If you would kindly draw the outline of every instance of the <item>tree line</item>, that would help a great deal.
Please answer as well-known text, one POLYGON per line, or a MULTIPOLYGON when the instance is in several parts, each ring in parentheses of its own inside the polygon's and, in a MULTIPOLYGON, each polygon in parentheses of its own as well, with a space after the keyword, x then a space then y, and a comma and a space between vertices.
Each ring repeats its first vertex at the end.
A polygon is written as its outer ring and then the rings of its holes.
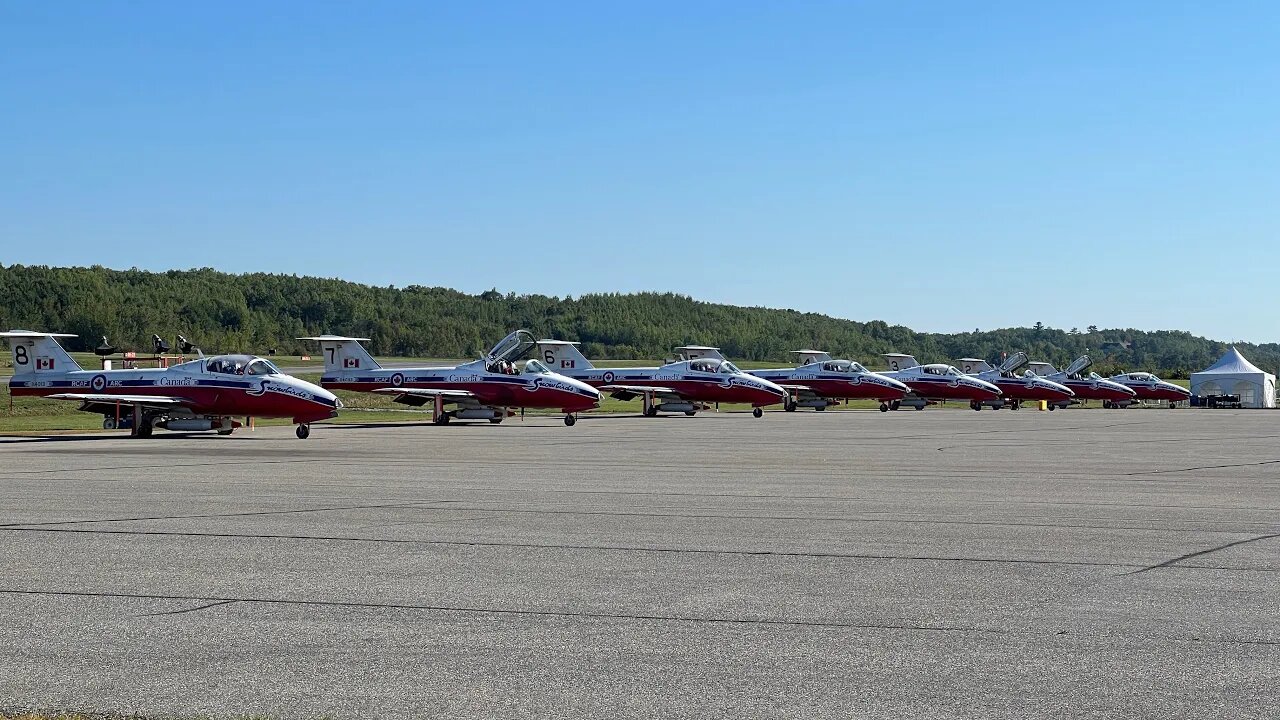
MULTIPOLYGON (((580 341, 588 358, 655 359, 668 358, 676 345, 695 343, 718 345, 732 359, 787 361, 789 350, 813 347, 881 368, 883 352, 908 352, 923 362, 951 362, 962 356, 998 361, 1002 352, 1026 351, 1033 359, 1050 361, 1061 367, 1087 351, 1101 374, 1136 368, 1181 378, 1214 362, 1230 345, 1183 332, 1122 329, 1024 327, 950 334, 922 333, 880 321, 859 322, 813 313, 709 303, 673 293, 589 294, 577 298, 503 293, 493 290, 474 295, 436 286, 376 287, 332 279, 261 273, 234 275, 207 268, 160 273, 92 267, 0 266, 0 327, 67 332, 80 336, 65 343, 70 350, 91 351, 105 335, 117 347, 147 351, 153 333, 172 341, 179 332, 207 352, 237 351, 294 355, 315 351, 313 346, 295 337, 329 332, 367 337, 373 354, 436 357, 477 357, 514 328, 526 327, 539 336, 580 341)), ((1280 343, 1235 345, 1259 367, 1274 372, 1280 365, 1280 343)))

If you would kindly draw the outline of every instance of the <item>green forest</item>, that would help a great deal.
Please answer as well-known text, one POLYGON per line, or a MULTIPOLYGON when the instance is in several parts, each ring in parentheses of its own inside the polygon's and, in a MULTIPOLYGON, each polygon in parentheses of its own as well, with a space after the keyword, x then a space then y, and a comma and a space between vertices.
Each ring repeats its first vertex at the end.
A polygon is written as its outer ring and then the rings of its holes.
MULTIPOLYGON (((154 333, 171 341, 180 333, 208 352, 236 351, 296 355, 315 349, 295 337, 328 332, 367 337, 373 354, 427 357, 477 357, 513 328, 526 327, 539 336, 580 341, 588 358, 663 359, 679 344, 716 344, 732 359, 787 361, 789 350, 812 347, 864 362, 871 368, 884 367, 881 352, 908 352, 923 362, 951 361, 963 355, 997 360, 1002 352, 1026 351, 1033 358, 1063 366, 1085 351, 1093 356, 1098 373, 1140 369, 1180 378, 1215 361, 1229 345, 1183 332, 1122 329, 1025 327, 952 334, 922 333, 880 321, 861 322, 787 310, 708 303, 672 293, 588 294, 577 298, 506 294, 493 289, 476 296, 441 287, 375 287, 337 280, 276 274, 229 274, 210 269, 162 272, 13 265, 0 267, 0 327, 75 333, 67 349, 90 351, 106 336, 117 347, 147 351, 154 333)), ((1258 367, 1274 372, 1280 365, 1280 343, 1236 344, 1258 367)))

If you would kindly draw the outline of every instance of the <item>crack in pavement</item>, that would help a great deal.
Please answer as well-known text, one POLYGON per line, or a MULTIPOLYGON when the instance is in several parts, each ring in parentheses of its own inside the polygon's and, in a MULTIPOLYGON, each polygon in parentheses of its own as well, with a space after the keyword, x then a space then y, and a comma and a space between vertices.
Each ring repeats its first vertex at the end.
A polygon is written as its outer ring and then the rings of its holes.
POLYGON ((1184 468, 1144 471, 1125 473, 1125 476, 1136 476, 1175 473, 1190 472, 1200 470, 1261 466, 1276 464, 1280 464, 1280 460, 1269 460, 1257 462, 1215 465, 1184 468))
POLYGON ((1280 533, 1274 533, 1238 540, 1211 548, 1186 554, 1155 565, 1146 567, 1127 573, 1123 573, 1122 576, 1134 575, 1158 569, 1172 566, 1182 561, 1210 554, 1241 545, 1280 537, 1280 533))
POLYGON ((740 618, 624 613, 586 612, 459 606, 407 603, 384 603, 349 601, 297 600, 278 598, 220 597, 75 591, 0 589, 0 593, 14 595, 163 600, 210 601, 209 605, 178 612, 187 612, 230 603, 266 604, 319 607, 366 609, 415 610, 480 614, 620 620, 660 621, 711 624, 730 624, 855 629, 897 630, 943 632, 968 632, 1005 634, 1005 631, 991 628, 878 623, 847 623, 831 621, 790 620, 774 618, 740 618))
POLYGON ((228 599, 209 603, 195 607, 171 611, 144 614, 143 617, 153 617, 169 615, 175 615, 199 611, 215 607, 231 604, 240 601, 228 599))

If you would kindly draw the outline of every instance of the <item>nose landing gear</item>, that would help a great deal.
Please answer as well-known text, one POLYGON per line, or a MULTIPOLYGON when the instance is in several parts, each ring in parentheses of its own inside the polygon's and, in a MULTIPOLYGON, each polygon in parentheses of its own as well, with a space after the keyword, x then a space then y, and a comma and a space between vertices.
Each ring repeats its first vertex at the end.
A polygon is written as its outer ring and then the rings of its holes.
POLYGON ((576 418, 571 414, 566 414, 564 418, 564 424, 571 427, 576 424, 576 418))
POLYGON ((758 418, 762 417, 763 413, 762 409, 758 407, 753 409, 752 413, 754 417, 758 418))
POLYGON ((296 436, 300 439, 305 439, 309 437, 310 433, 310 429, 308 424, 298 424, 295 432, 296 436))

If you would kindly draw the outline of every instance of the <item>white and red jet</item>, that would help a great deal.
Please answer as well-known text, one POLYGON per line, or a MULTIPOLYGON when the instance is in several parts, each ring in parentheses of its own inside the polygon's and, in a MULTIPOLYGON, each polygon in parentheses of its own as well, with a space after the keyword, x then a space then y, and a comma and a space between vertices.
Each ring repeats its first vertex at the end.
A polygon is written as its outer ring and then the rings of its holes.
MULTIPOLYGON (((1101 400, 1104 408, 1124 408, 1136 397, 1136 392, 1127 386, 1104 378, 1093 372, 1084 377, 1083 372, 1093 363, 1087 354, 1078 358, 1064 371, 1058 371, 1052 364, 1045 362, 1031 362, 1025 375, 1034 375, 1058 382, 1072 389, 1079 400, 1101 400)), ((1058 403, 1063 406, 1069 403, 1058 403)))
POLYGON ((536 359, 527 361, 521 371, 514 365, 534 344, 533 337, 527 330, 517 330, 498 343, 483 359, 453 367, 412 367, 382 368, 359 342, 369 339, 327 335, 298 338, 320 342, 326 367, 320 383, 326 388, 391 394, 396 402, 417 406, 433 404, 433 422, 446 425, 451 418, 499 423, 515 408, 555 408, 565 413, 564 423, 572 427, 576 422, 576 413, 599 407, 600 393, 590 385, 552 371, 536 359), (457 406, 447 411, 447 405, 457 406))
POLYGON ((788 392, 772 382, 745 373, 720 355, 718 349, 705 346, 683 346, 676 349, 684 359, 657 367, 596 368, 578 351, 576 342, 545 339, 537 341, 539 354, 550 367, 608 393, 617 399, 628 400, 638 397, 643 399, 643 415, 650 417, 662 412, 681 412, 690 416, 714 403, 736 403, 752 405, 755 418, 763 415, 762 407, 788 401, 788 392))
POLYGON ((1016 375, 1017 371, 1029 363, 1029 359, 1024 352, 1018 352, 1008 357, 998 368, 979 358, 962 358, 957 361, 962 372, 994 384, 1000 388, 1002 399, 985 403, 997 409, 1006 404, 1016 410, 1023 401, 1046 401, 1050 410, 1067 403, 1075 396, 1075 392, 1067 386, 1052 380, 1039 377, 1034 374, 1023 376, 1016 375))
POLYGON ((1177 402, 1185 401, 1190 398, 1190 391, 1178 385, 1162 380, 1153 374, 1146 372, 1131 372, 1113 376, 1109 379, 1126 386, 1134 391, 1138 400, 1168 401, 1170 408, 1174 408, 1177 402))
POLYGON ((896 410, 901 405, 910 405, 921 411, 927 403, 939 400, 967 400, 973 410, 981 410, 983 403, 1000 399, 1001 393, 1000 388, 991 383, 963 373, 953 366, 942 364, 920 365, 913 356, 899 353, 885 353, 890 370, 881 374, 901 381, 911 389, 912 395, 901 401, 890 402, 890 408, 896 410))
POLYGON ((868 399, 880 401, 881 412, 889 411, 891 401, 899 401, 912 391, 906 384, 882 374, 871 372, 855 361, 833 359, 828 353, 817 350, 791 351, 798 356, 800 363, 797 367, 750 371, 750 374, 763 378, 781 386, 791 394, 792 400, 783 407, 789 412, 801 407, 812 407, 819 412, 841 399, 868 399))
POLYGON ((280 372, 269 360, 249 355, 224 355, 197 359, 166 368, 103 370, 83 370, 59 344, 56 339, 76 336, 15 330, 0 334, 11 345, 15 373, 9 384, 12 396, 36 396, 81 402, 80 410, 102 415, 105 430, 128 426, 133 437, 149 437, 155 427, 176 431, 216 431, 225 436, 241 425, 233 417, 290 418, 297 426, 297 437, 307 438, 310 423, 334 417, 342 404, 331 392, 280 372))

